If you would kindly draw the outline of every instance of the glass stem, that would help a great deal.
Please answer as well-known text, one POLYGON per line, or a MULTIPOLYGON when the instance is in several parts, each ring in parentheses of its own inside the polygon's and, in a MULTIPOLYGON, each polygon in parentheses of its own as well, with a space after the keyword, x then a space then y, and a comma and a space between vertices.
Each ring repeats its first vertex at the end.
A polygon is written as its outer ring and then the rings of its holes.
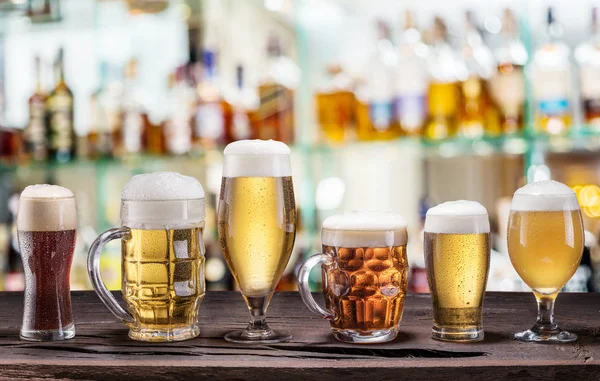
POLYGON ((554 310, 555 300, 558 292, 550 295, 544 295, 536 293, 535 294, 537 300, 538 308, 538 314, 536 323, 534 329, 541 332, 551 332, 559 330, 554 320, 554 310))
POLYGON ((250 322, 247 328, 247 331, 270 331, 270 330, 266 322, 266 312, 269 305, 272 294, 262 297, 246 297, 247 304, 250 312, 251 318, 250 322))

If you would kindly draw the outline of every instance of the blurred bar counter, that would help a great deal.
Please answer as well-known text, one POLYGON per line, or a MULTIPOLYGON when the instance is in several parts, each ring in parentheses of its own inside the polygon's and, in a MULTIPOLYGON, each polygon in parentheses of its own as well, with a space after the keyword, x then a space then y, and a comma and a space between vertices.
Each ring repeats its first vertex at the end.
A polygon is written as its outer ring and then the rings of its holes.
POLYGON ((431 339, 431 301, 429 295, 408 295, 399 337, 392 343, 374 345, 351 345, 335 341, 326 321, 311 314, 295 292, 276 293, 271 304, 269 320, 273 327, 291 332, 294 338, 289 343, 258 346, 246 346, 226 342, 222 336, 234 328, 243 328, 247 308, 237 292, 209 292, 200 307, 200 338, 188 341, 165 344, 135 342, 128 338, 126 326, 114 319, 93 292, 73 292, 73 305, 77 334, 76 338, 64 342, 42 343, 19 341, 18 332, 21 321, 22 293, 0 293, 0 380, 26 380, 33 379, 56 380, 140 380, 180 380, 187 379, 254 380, 309 379, 322 380, 407 379, 415 380, 456 379, 464 380, 533 379, 600 380, 600 331, 597 325, 597 307, 600 303, 600 294, 562 294, 557 317, 562 326, 579 335, 577 343, 565 345, 543 345, 517 342, 511 338, 514 332, 525 327, 536 315, 532 296, 527 293, 487 293, 484 306, 485 338, 483 342, 472 344, 441 343, 431 339))

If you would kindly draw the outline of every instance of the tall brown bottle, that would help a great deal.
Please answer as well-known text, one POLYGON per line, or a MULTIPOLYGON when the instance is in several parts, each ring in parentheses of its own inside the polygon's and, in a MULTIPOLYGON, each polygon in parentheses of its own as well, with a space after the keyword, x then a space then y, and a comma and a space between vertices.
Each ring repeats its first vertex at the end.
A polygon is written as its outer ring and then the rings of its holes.
POLYGON ((24 132, 25 147, 26 153, 33 161, 46 161, 48 154, 48 150, 46 110, 46 104, 47 96, 42 90, 40 74, 40 68, 41 62, 39 56, 35 56, 35 69, 36 83, 35 91, 29 99, 29 122, 24 132))

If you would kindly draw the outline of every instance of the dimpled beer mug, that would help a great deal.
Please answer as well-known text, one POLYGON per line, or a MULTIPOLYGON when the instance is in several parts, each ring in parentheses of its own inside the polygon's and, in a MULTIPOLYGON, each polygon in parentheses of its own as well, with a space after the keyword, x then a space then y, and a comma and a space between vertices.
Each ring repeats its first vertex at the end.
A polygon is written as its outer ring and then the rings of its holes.
POLYGON ((88 270, 94 289, 111 312, 130 327, 129 337, 136 340, 160 342, 185 340, 196 337, 199 333, 197 321, 199 305, 205 293, 204 266, 204 245, 202 237, 205 215, 204 190, 196 179, 171 172, 159 172, 134 176, 124 187, 121 198, 121 213, 122 227, 109 230, 99 236, 91 246, 88 259, 88 270), (127 311, 120 306, 101 280, 99 266, 101 252, 106 243, 114 239, 122 239, 122 293, 127 305, 127 311))
POLYGON ((301 268, 298 276, 300 294, 304 302, 311 311, 328 319, 335 338, 343 342, 358 343, 378 343, 390 341, 397 337, 408 285, 408 267, 406 251, 407 239, 406 219, 396 214, 379 212, 351 212, 329 217, 323 222, 321 238, 323 253, 310 257, 301 268), (326 310, 317 304, 310 293, 308 282, 310 270, 318 264, 322 264, 322 287, 325 298, 326 310))

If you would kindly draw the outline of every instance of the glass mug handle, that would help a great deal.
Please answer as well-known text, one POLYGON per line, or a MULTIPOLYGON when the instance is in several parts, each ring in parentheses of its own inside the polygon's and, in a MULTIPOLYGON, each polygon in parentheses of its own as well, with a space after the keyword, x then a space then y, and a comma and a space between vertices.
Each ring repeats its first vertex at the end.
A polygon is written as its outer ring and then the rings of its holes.
POLYGON ((331 256, 326 254, 316 254, 307 259, 305 263, 300 268, 298 277, 299 291, 301 298, 310 311, 318 315, 320 315, 329 320, 336 320, 335 314, 328 310, 321 307, 314 299, 309 289, 309 275, 313 267, 319 264, 329 263, 333 262, 331 256))
POLYGON ((112 294, 106 287, 101 278, 100 271, 100 255, 105 245, 111 240, 126 238, 130 236, 130 231, 128 227, 110 229, 100 235, 91 245, 88 257, 88 273, 94 289, 106 307, 118 318, 127 324, 133 324, 135 321, 134 317, 127 311, 122 308, 112 294))

